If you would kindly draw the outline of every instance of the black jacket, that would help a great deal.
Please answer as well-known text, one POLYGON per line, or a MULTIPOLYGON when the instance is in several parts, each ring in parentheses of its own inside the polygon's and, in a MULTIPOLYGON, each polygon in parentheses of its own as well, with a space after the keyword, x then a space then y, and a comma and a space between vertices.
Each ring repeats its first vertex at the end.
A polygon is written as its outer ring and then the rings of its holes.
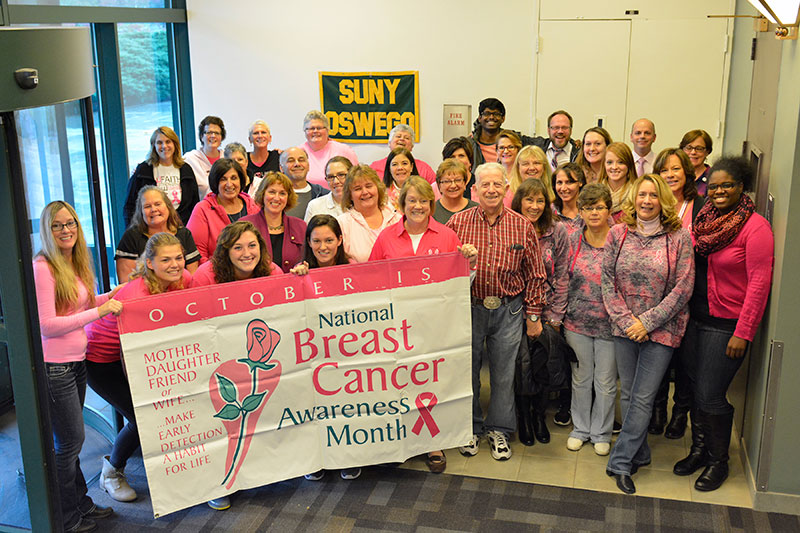
MULTIPOLYGON (((148 185, 156 185, 153 166, 148 162, 142 162, 136 168, 128 184, 128 192, 123 211, 125 225, 128 226, 135 210, 137 197, 140 189, 148 185)), ((199 201, 199 192, 194 172, 187 163, 180 167, 181 202, 177 208, 177 213, 185 226, 195 206, 199 201)))

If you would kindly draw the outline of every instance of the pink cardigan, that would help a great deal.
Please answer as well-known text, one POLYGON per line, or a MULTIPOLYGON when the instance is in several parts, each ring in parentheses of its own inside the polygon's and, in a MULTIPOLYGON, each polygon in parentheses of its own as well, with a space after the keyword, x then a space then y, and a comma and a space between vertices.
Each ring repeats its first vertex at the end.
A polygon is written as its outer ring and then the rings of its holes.
POLYGON ((760 215, 753 213, 734 240, 726 247, 708 256, 708 302, 711 315, 719 318, 738 319, 734 335, 752 342, 763 315, 771 287, 774 257, 774 237, 769 223, 760 215))
MULTIPOLYGON (((216 194, 210 192, 195 207, 186 226, 191 232, 201 257, 200 264, 204 263, 210 259, 214 252, 219 234, 226 226, 230 224, 230 220, 224 208, 218 203, 216 194)), ((240 193, 239 197, 244 201, 248 215, 258 212, 260 209, 255 203, 250 196, 245 193, 240 193)))
MULTIPOLYGON (((57 315, 55 305, 55 280, 48 263, 44 258, 39 257, 33 261, 33 268, 44 360, 48 363, 65 363, 85 360, 87 341, 84 326, 99 318, 98 307, 89 307, 88 290, 79 278, 77 282, 79 291, 78 305, 68 315, 57 315)), ((96 296, 95 305, 100 306, 108 300, 108 294, 96 296)))

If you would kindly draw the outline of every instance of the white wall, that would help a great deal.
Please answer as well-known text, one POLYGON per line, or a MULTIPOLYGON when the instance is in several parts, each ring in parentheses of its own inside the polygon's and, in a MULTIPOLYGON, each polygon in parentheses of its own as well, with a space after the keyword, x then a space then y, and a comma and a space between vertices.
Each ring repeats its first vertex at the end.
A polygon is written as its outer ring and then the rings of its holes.
MULTIPOLYGON (((511 0, 489 13, 486 2, 476 0, 444 1, 409 0, 401 3, 363 0, 349 0, 304 2, 244 0, 223 3, 213 0, 188 0, 187 5, 195 114, 196 120, 213 113, 224 119, 229 139, 246 143, 247 128, 254 119, 263 118, 271 127, 274 147, 285 147, 303 143, 302 120, 307 111, 320 108, 318 71, 395 71, 418 70, 421 113, 420 143, 414 147, 414 155, 436 167, 441 160, 442 136, 442 103, 473 104, 473 119, 480 99, 497 96, 507 106, 506 126, 527 132, 532 130, 532 75, 535 23, 534 2, 523 0, 511 0)), ((386 156, 387 145, 355 144, 359 159, 368 163, 386 156)))
MULTIPOLYGON (((302 119, 307 110, 320 108, 318 71, 420 71, 421 141, 415 148, 414 155, 436 167, 442 158, 442 103, 472 104, 474 119, 479 101, 488 96, 500 98, 507 107, 506 126, 533 135, 535 114, 544 118, 551 110, 535 110, 536 48, 540 0, 509 0, 499 5, 477 0, 408 0, 400 4, 386 1, 350 0, 304 2, 241 0, 221 3, 217 0, 187 0, 195 115, 197 120, 211 113, 224 118, 230 139, 246 143, 247 128, 254 119, 263 118, 272 126, 273 146, 283 148, 303 142, 302 119)), ((587 98, 592 98, 592 85, 603 81, 582 78, 582 64, 603 62, 603 42, 594 49, 564 49, 564 69, 537 83, 572 83, 584 85, 587 98)), ((714 0, 700 10, 687 10, 687 0, 680 0, 674 6, 657 0, 635 1, 633 7, 643 10, 643 18, 705 18, 706 10, 726 11, 732 0, 714 0)), ((682 132, 698 126, 694 124, 666 124, 659 118, 659 148, 677 144, 680 135, 666 135, 668 129, 682 132)), ((386 155, 386 144, 355 144, 360 160, 370 162, 386 155)), ((702 78, 688 82, 689 95, 721 91, 721 81, 702 78)), ((613 16, 622 6, 580 0, 581 5, 594 6, 594 16, 613 16)), ((659 68, 648 74, 657 85, 659 78, 674 76, 674 70, 659 68)), ((657 105, 661 116, 687 95, 672 95, 668 105, 657 105)), ((558 0, 542 0, 542 8, 564 4, 558 0)), ((687 34, 675 34, 676 42, 687 42, 687 34)), ((652 95, 641 95, 644 100, 651 101, 652 95)), ((724 100, 719 113, 724 116, 724 100)))

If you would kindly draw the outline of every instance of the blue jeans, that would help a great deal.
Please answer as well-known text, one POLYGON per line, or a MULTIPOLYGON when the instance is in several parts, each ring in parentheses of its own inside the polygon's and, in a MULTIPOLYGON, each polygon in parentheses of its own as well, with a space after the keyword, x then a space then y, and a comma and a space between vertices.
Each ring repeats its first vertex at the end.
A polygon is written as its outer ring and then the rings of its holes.
POLYGON ((514 390, 515 362, 522 337, 520 333, 523 327, 525 315, 523 299, 521 295, 512 299, 495 310, 490 310, 480 305, 472 305, 472 375, 473 397, 473 434, 482 435, 487 431, 496 430, 511 436, 516 429, 514 390), (487 418, 484 420, 480 402, 480 373, 484 343, 489 364, 491 395, 487 418))
POLYGON ((647 441, 647 431, 655 398, 662 379, 670 363, 673 348, 651 341, 637 343, 626 338, 614 337, 615 353, 620 380, 621 406, 623 421, 621 431, 609 457, 607 469, 617 474, 631 475, 632 465, 642 466, 651 463, 651 453, 647 441))
POLYGON ((99 395, 124 416, 127 422, 117 435, 110 454, 109 461, 114 468, 123 470, 127 461, 139 447, 140 443, 129 384, 120 360, 109 363, 99 363, 86 360, 89 386, 99 395))
POLYGON ((594 443, 606 442, 610 443, 613 429, 617 372, 614 345, 614 340, 607 338, 591 337, 565 329, 566 340, 575 352, 578 363, 572 363, 572 392, 571 411, 574 428, 569 436, 584 441, 590 440, 594 443), (596 395, 593 403, 592 396, 593 389, 596 395))
POLYGON ((82 515, 91 512, 95 505, 87 493, 87 486, 80 467, 79 456, 84 440, 84 424, 82 411, 85 397, 87 375, 84 361, 66 363, 45 363, 48 381, 49 405, 54 441, 56 465, 63 525, 66 530, 78 525, 82 515))
POLYGON ((694 320, 690 320, 684 337, 682 358, 690 383, 695 407, 704 412, 713 415, 723 415, 732 413, 735 408, 727 401, 726 394, 732 380, 744 361, 744 357, 733 359, 725 354, 728 342, 735 331, 731 329, 724 329, 705 324, 694 320))

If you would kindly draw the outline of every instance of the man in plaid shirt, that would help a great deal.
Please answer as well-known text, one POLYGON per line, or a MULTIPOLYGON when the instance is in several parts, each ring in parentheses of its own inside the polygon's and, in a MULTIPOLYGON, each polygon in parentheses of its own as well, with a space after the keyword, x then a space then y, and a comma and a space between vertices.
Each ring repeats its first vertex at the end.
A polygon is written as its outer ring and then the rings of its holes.
POLYGON ((473 439, 468 445, 460 448, 462 454, 470 456, 477 454, 480 437, 486 433, 494 460, 506 460, 512 456, 507 438, 515 431, 516 423, 514 397, 514 383, 515 361, 524 332, 535 339, 542 331, 540 316, 545 302, 545 289, 546 275, 534 227, 525 217, 505 207, 503 202, 508 186, 506 172, 499 163, 486 163, 475 169, 476 182, 473 189, 478 198, 479 205, 453 215, 446 225, 455 231, 460 241, 473 244, 478 250, 477 272, 471 289, 472 303, 472 373, 473 395, 473 439), (480 372, 484 345, 489 364, 491 395, 488 413, 485 420, 480 406, 480 372))

